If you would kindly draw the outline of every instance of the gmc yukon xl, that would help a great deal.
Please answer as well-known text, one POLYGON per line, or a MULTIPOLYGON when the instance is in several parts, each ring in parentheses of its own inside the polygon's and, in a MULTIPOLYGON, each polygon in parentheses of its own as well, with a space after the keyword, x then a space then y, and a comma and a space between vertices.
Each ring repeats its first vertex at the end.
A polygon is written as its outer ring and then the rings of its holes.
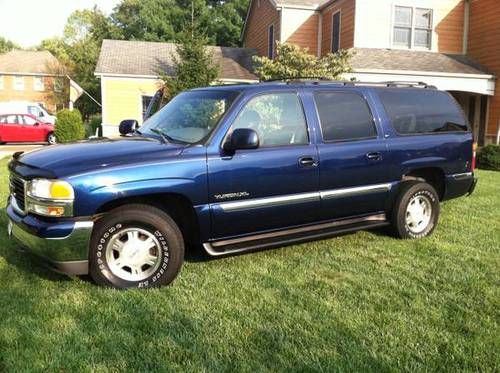
POLYGON ((11 194, 8 202, 9 234, 30 251, 45 259, 53 269, 69 274, 90 274, 96 283, 117 288, 140 287, 145 288, 168 284, 177 276, 183 262, 185 246, 199 244, 211 256, 226 255, 332 236, 338 233, 391 225, 396 237, 415 240, 430 235, 437 226, 441 201, 472 193, 476 182, 473 173, 473 138, 468 124, 458 104, 449 94, 423 84, 390 83, 372 84, 344 82, 290 81, 202 88, 181 93, 137 128, 131 121, 124 121, 120 127, 123 137, 115 139, 98 139, 48 148, 14 156, 9 165, 11 194))

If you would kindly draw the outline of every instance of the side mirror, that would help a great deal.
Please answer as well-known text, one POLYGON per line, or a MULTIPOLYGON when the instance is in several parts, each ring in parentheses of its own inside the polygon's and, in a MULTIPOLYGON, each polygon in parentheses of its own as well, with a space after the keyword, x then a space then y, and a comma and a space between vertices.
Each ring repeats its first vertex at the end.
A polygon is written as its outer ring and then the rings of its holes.
POLYGON ((34 126, 39 126, 40 125, 40 121, 39 123, 38 121, 34 123, 34 126))
POLYGON ((139 127, 138 122, 137 120, 130 119, 128 120, 124 120, 120 122, 119 127, 119 131, 122 136, 125 136, 133 132, 139 127))
POLYGON ((258 135, 255 130, 247 128, 239 128, 234 130, 223 146, 224 150, 231 152, 238 150, 247 149, 255 149, 259 147, 259 140, 258 135))

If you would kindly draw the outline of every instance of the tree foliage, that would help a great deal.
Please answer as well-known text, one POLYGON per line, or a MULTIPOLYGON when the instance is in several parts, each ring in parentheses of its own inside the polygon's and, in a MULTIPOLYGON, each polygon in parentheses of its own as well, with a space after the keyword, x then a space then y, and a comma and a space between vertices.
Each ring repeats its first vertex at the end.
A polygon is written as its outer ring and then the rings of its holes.
POLYGON ((5 53, 13 49, 20 49, 19 46, 15 44, 15 43, 0 36, 0 53, 5 53))
POLYGON ((206 48, 206 37, 195 31, 187 31, 183 36, 183 40, 177 47, 177 55, 172 56, 174 64, 175 76, 162 75, 165 83, 164 98, 169 99, 184 90, 209 85, 218 78, 221 67, 214 62, 212 52, 206 48))
POLYGON ((308 53, 307 49, 303 49, 291 44, 283 44, 277 43, 276 50, 276 56, 273 60, 266 57, 254 57, 255 71, 257 75, 261 80, 283 79, 290 79, 304 77, 323 79, 340 80, 344 74, 352 71, 350 63, 352 52, 348 50, 341 50, 334 54, 330 53, 320 58, 308 53))

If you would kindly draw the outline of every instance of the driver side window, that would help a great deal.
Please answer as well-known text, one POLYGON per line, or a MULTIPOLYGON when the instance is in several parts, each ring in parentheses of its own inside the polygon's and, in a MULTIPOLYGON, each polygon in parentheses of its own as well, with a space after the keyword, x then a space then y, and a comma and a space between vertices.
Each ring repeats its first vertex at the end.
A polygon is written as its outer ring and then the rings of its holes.
POLYGON ((249 128, 255 130, 259 137, 261 147, 268 147, 294 145, 303 145, 309 142, 306 123, 302 107, 296 92, 284 92, 259 95, 250 100, 239 114, 232 126, 233 130, 239 128, 249 128))

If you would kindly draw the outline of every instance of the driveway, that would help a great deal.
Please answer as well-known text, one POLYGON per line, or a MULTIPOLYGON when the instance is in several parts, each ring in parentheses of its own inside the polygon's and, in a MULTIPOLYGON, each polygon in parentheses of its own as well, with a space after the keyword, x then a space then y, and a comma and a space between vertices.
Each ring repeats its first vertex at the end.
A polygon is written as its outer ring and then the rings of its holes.
POLYGON ((25 152, 33 150, 47 145, 38 143, 30 144, 32 143, 26 144, 27 143, 19 145, 18 144, 14 145, 7 144, 5 145, 0 145, 0 159, 6 157, 4 156, 9 156, 16 152, 22 151, 25 152))

